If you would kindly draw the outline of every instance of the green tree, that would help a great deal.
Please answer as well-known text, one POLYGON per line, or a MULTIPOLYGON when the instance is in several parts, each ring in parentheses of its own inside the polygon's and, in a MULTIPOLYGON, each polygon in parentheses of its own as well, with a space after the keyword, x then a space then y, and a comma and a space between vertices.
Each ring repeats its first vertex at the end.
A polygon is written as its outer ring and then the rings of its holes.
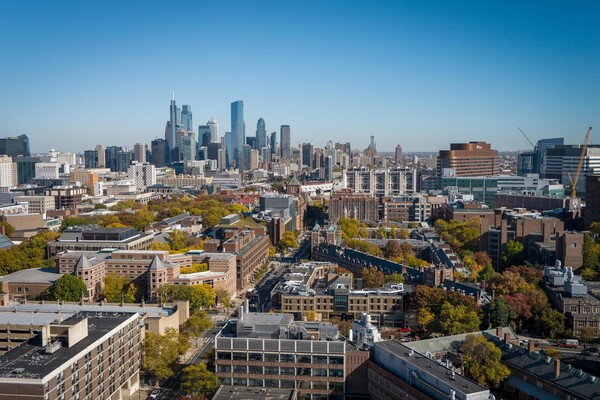
POLYGON ((128 282, 124 276, 115 274, 110 274, 105 277, 103 283, 104 283, 103 294, 107 301, 111 303, 116 303, 121 302, 126 287, 128 282))
POLYGON ((79 301, 82 296, 87 296, 88 291, 86 285, 82 279, 70 274, 65 274, 54 282, 53 284, 42 293, 42 298, 46 300, 55 301, 59 301, 59 300, 72 302, 79 301))
POLYGON ((481 322, 479 317, 476 311, 463 305, 453 306, 450 302, 445 302, 442 306, 439 316, 433 321, 433 330, 448 335, 452 335, 476 331, 479 330, 481 322))
POLYGON ((5 236, 11 238, 15 231, 15 229, 10 223, 2 221, 0 224, 1 227, 4 227, 5 236))
POLYGON ((220 383, 216 375, 209 371, 205 363, 201 363, 189 366, 184 369, 181 384, 182 390, 188 394, 195 396, 205 396, 210 399, 220 385, 220 383))
POLYGON ((212 323, 210 318, 207 313, 203 311, 199 311, 192 315, 186 322, 183 327, 183 332, 188 336, 193 339, 197 340, 201 337, 204 332, 212 327, 212 323))
MULTIPOLYGON (((587 280, 594 281, 600 280, 600 246, 594 240, 591 233, 584 233, 583 252, 583 264, 582 277, 587 280)), ((600 227, 599 223, 596 222, 591 224, 595 228, 600 227)), ((597 237, 599 237, 597 233, 593 233, 597 237)))
POLYGON ((403 283, 405 279, 403 275, 399 273, 393 273, 391 274, 385 275, 385 282, 394 284, 395 283, 403 283))
POLYGON ((508 326, 510 321, 516 319, 517 315, 515 311, 511 308, 510 304, 503 298, 499 298, 494 300, 490 305, 488 310, 489 314, 489 320, 492 327, 504 327, 508 326))
POLYGON ((146 335, 143 345, 144 356, 143 361, 143 369, 154 376, 158 381, 169 378, 174 372, 174 367, 180 355, 185 354, 189 346, 188 338, 184 335, 180 335, 174 328, 166 328, 163 336, 149 331, 146 335))
POLYGON ((496 387, 510 375, 510 371, 505 365, 501 363, 501 350, 492 343, 488 342, 483 335, 467 335, 460 348, 463 355, 464 365, 466 374, 483 386, 491 385, 496 387))
POLYGON ((170 245, 172 251, 179 251, 184 250, 187 237, 186 233, 180 230, 174 230, 170 232, 168 241, 170 245))
POLYGON ((127 303, 133 303, 137 301, 138 295, 138 290, 134 283, 129 283, 126 288, 125 292, 124 293, 124 302, 127 303))
POLYGON ((479 245, 480 231, 480 222, 478 218, 472 218, 467 221, 459 221, 451 220, 447 222, 440 219, 435 222, 435 226, 439 234, 443 240, 450 244, 453 249, 457 251, 467 250, 476 251, 479 245))
POLYGON ((226 307, 226 308, 230 308, 232 306, 231 299, 231 295, 227 290, 223 288, 220 288, 215 290, 215 295, 219 303, 226 307))
POLYGON ((565 334, 565 315, 558 311, 553 309, 549 306, 541 310, 540 314, 535 316, 535 323, 538 331, 547 336, 553 338, 565 334))
POLYGON ((505 267, 513 266, 522 264, 524 259, 523 256, 523 252, 524 248, 522 243, 517 241, 509 240, 504 251, 500 257, 501 264, 505 267))

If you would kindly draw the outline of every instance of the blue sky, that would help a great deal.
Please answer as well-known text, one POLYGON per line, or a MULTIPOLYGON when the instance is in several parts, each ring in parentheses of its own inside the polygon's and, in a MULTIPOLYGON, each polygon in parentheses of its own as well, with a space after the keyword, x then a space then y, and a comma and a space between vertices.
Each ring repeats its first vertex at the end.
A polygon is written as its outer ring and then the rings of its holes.
POLYGON ((245 102, 246 135, 254 135, 259 116, 265 119, 268 132, 279 131, 280 124, 291 124, 293 143, 312 142, 321 147, 328 140, 351 142, 354 148, 366 148, 370 135, 375 135, 379 150, 390 151, 399 143, 407 152, 446 149, 452 141, 486 140, 499 150, 527 149, 529 145, 516 129, 519 125, 532 140, 563 135, 568 143, 581 143, 588 126, 597 127, 591 139, 596 144, 600 125, 600 31, 597 27, 600 5, 597 1, 444 1, 360 1, 204 1, 0 1, 0 137, 28 133, 33 151, 44 152, 53 147, 63 151, 82 151, 98 144, 130 146, 164 136, 171 91, 175 91, 178 104, 191 104, 196 127, 213 116, 219 121, 221 134, 230 129, 230 102, 241 99, 245 102))

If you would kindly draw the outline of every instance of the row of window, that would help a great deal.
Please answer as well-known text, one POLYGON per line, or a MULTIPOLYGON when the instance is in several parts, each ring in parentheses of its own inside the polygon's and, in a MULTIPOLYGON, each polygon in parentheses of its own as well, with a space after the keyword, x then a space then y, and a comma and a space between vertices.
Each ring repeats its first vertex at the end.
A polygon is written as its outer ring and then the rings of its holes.
POLYGON ((217 351, 217 360, 253 361, 262 362, 288 362, 323 364, 333 364, 340 365, 344 364, 344 356, 335 356, 319 355, 279 353, 257 353, 235 352, 231 352, 217 351))
MULTIPOLYGON (((222 385, 247 386, 267 387, 274 388, 288 388, 311 389, 338 391, 341 391, 345 388, 343 382, 312 382, 306 381, 300 382, 296 382, 292 380, 259 379, 247 378, 230 378, 226 377, 221 379, 222 385)), ((323 399, 327 399, 326 395, 323 399)))
POLYGON ((330 377, 335 377, 342 378, 344 374, 344 369, 312 368, 280 367, 253 365, 219 365, 216 372, 225 373, 243 374, 274 375, 297 376, 330 377))

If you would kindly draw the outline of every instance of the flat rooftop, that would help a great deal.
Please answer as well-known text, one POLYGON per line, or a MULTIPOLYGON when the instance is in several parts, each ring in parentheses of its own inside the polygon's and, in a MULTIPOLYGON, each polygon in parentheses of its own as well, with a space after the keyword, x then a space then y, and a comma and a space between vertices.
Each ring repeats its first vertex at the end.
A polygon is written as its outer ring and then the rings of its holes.
POLYGON ((52 373, 63 364, 70 361, 89 346, 103 337, 113 329, 131 318, 133 314, 127 313, 80 313, 62 321, 62 325, 74 324, 87 317, 88 324, 88 336, 70 347, 62 347, 52 354, 46 354, 45 349, 41 344, 39 335, 12 349, 0 356, 0 378, 35 379, 40 379, 52 373))
POLYGON ((28 269, 25 269, 11 273, 11 274, 0 277, 0 282, 29 283, 53 283, 63 275, 55 272, 57 271, 53 268, 32 268, 28 269))
POLYGON ((215 400, 226 400, 230 399, 241 400, 292 400, 296 398, 295 389, 258 388, 225 386, 221 386, 212 399, 215 400))
POLYGON ((103 312, 116 313, 128 313, 130 314, 137 313, 151 317, 158 317, 173 314, 173 308, 167 307, 162 308, 155 306, 139 306, 101 305, 96 303, 80 305, 78 304, 66 304, 60 305, 56 303, 28 303, 24 304, 12 303, 0 308, 0 316, 10 313, 12 314, 16 313, 25 315, 23 320, 26 324, 31 318, 29 314, 34 313, 38 315, 45 314, 51 314, 56 315, 59 313, 73 315, 80 312, 89 313, 103 312))

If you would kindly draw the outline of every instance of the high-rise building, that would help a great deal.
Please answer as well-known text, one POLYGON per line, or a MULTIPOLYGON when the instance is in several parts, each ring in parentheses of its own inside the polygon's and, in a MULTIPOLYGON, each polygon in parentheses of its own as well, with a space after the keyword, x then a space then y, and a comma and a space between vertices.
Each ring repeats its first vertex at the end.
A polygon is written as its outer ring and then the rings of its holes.
POLYGON ((27 135, 21 135, 17 137, 12 137, 0 138, 0 153, 15 158, 19 156, 30 156, 30 151, 29 140, 27 135))
POLYGON ((594 222, 600 222, 600 177, 599 173, 594 175, 589 175, 585 177, 586 183, 586 187, 585 198, 586 204, 584 220, 585 224, 585 229, 589 229, 591 224, 594 222))
POLYGON ((455 176, 495 176, 500 174, 500 158, 497 150, 493 150, 490 143, 474 141, 467 143, 452 143, 449 150, 440 150, 437 165, 437 170, 438 176, 442 176, 443 169, 453 169, 455 172, 455 176))
POLYGON ((242 170, 245 165, 243 148, 246 142, 245 137, 245 127, 243 110, 244 106, 243 101, 239 100, 231 103, 231 126, 234 145, 234 152, 233 157, 236 167, 242 170))
POLYGON ((255 145, 255 149, 260 151, 262 148, 267 146, 267 138, 265 122, 263 118, 260 118, 257 123, 256 138, 255 145))
POLYGON ((31 179, 35 178, 35 167, 36 163, 40 162, 40 159, 36 157, 27 157, 16 157, 17 171, 17 181, 19 185, 24 184, 30 184, 31 179))
POLYGON ((213 117, 211 117, 207 123, 210 129, 211 134, 210 138, 210 142, 213 143, 218 143, 219 141, 219 125, 217 120, 213 117))
POLYGON ((224 166, 225 169, 233 168, 235 164, 235 159, 234 157, 236 153, 235 148, 235 138, 232 132, 226 132, 224 137, 225 145, 225 152, 226 162, 224 166))
POLYGON ((156 168, 153 164, 133 162, 129 167, 127 172, 128 174, 128 179, 134 182, 138 190, 142 191, 146 189, 146 187, 151 186, 156 184, 156 168))
POLYGON ((181 117, 181 124, 183 129, 187 131, 193 131, 193 126, 192 115, 191 106, 189 105, 184 105, 182 106, 181 117))
POLYGON ((146 144, 140 143, 138 143, 134 145, 134 150, 133 161, 139 162, 142 163, 146 163, 146 144))
POLYGON ((206 125, 199 125, 198 128, 198 136, 197 143, 201 146, 207 146, 210 142, 211 144, 211 128, 208 124, 206 125))
POLYGON ((13 161, 12 157, 5 155, 0 155, 0 190, 6 191, 11 188, 17 185, 17 165, 13 161))
POLYGON ((324 176, 326 181, 332 181, 333 179, 333 157, 330 155, 325 158, 325 176, 324 176))
POLYGON ((116 172, 117 170, 117 154, 123 149, 119 146, 107 146, 105 149, 105 167, 110 169, 111 171, 116 172))
POLYGON ((90 169, 99 167, 98 160, 98 151, 94 150, 85 150, 84 153, 84 165, 86 169, 90 169))
POLYGON ((179 122, 177 118, 177 108, 174 93, 173 95, 170 106, 169 134, 167 140, 169 149, 171 153, 176 146, 176 135, 177 129, 179 122))
POLYGON ((270 136, 270 148, 271 154, 275 154, 276 150, 276 132, 272 132, 270 136))
POLYGON ((105 151, 105 147, 102 145, 96 145, 95 149, 98 154, 98 167, 106 167, 105 151))
POLYGON ((287 159, 287 160, 291 159, 291 134, 289 125, 281 125, 280 132, 280 143, 281 155, 282 159, 287 159))
POLYGON ((161 139, 156 139, 151 142, 151 163, 158 168, 165 166, 165 161, 167 150, 167 144, 165 140, 161 139))
POLYGON ((309 169, 312 168, 313 164, 314 147, 313 143, 305 143, 303 144, 302 145, 302 166, 307 166, 309 169))
POLYGON ((196 160, 196 142, 194 136, 183 136, 181 139, 181 161, 191 161, 196 160))
POLYGON ((373 135, 371 135, 370 138, 370 146, 374 149, 376 149, 376 145, 375 140, 373 135))
POLYGON ((117 154, 116 163, 116 167, 115 171, 118 172, 127 172, 130 165, 132 161, 132 152, 127 150, 125 151, 118 151, 117 154))
MULTIPOLYGON (((580 158, 582 155, 582 145, 557 145, 547 149, 545 161, 545 176, 549 179, 560 179, 565 186, 572 186, 571 179, 574 179, 578 168, 580 158)), ((583 157, 579 179, 577 182, 577 193, 584 193, 586 190, 586 176, 600 173, 600 145, 588 145, 583 157)))
POLYGON ((395 152, 395 160, 396 164, 400 164, 402 161, 402 149, 401 145, 398 144, 396 147, 395 152))

